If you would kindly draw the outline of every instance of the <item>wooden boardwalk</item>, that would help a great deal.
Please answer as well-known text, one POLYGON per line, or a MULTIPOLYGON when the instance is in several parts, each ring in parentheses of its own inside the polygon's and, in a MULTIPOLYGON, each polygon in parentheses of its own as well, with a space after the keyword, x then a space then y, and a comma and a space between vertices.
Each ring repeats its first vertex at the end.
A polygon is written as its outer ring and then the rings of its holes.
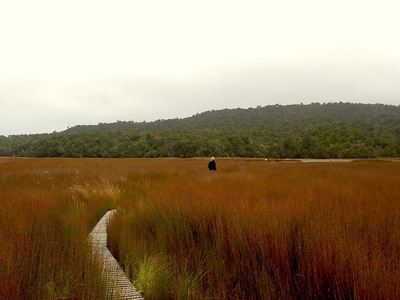
POLYGON ((107 232, 106 230, 108 222, 114 214, 116 210, 112 210, 107 212, 97 224, 89 235, 88 239, 93 248, 93 254, 99 257, 103 265, 103 271, 102 275, 106 284, 107 294, 107 298, 112 299, 144 299, 135 288, 128 278, 126 277, 124 272, 107 247, 107 232))

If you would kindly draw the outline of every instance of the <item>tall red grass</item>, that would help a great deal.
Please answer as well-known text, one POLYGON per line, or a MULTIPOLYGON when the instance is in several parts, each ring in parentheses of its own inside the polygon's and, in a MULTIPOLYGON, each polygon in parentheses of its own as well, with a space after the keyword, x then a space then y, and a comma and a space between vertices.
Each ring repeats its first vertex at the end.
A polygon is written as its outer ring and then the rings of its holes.
POLYGON ((206 161, 196 160, 177 161, 153 160, 145 165, 145 174, 128 176, 124 193, 118 204, 123 208, 109 226, 109 243, 113 252, 147 298, 152 299, 285 299, 302 298, 371 299, 395 299, 400 297, 400 164, 393 162, 314 163, 287 163, 235 160, 218 160, 218 172, 209 173, 206 169, 206 161))
POLYGON ((129 276, 144 293, 146 299, 258 299, 323 298, 352 299, 376 298, 395 299, 400 297, 400 172, 399 163, 390 162, 314 163, 269 162, 250 160, 217 160, 218 172, 208 173, 206 159, 29 159, 9 158, 0 160, 0 299, 105 299, 106 295, 98 266, 87 243, 87 235, 106 210, 117 207, 120 211, 109 226, 109 246, 129 276))
POLYGON ((104 213, 115 204, 116 198, 119 194, 118 184, 122 182, 117 171, 105 161, 94 160, 40 159, 0 159, 0 299, 106 299, 105 288, 101 280, 98 264, 93 258, 91 250, 87 242, 87 235, 104 213))

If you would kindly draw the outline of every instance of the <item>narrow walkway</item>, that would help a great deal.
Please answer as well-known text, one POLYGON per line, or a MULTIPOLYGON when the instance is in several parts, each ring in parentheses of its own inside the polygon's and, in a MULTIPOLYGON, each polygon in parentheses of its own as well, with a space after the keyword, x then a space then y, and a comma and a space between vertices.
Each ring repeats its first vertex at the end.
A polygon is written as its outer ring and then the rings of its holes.
POLYGON ((92 246, 94 255, 97 255, 103 261, 103 277, 106 283, 107 295, 109 299, 143 299, 141 295, 125 275, 124 271, 122 269, 107 247, 107 233, 106 229, 109 221, 116 211, 115 209, 111 211, 108 211, 98 223, 89 235, 88 239, 92 246))

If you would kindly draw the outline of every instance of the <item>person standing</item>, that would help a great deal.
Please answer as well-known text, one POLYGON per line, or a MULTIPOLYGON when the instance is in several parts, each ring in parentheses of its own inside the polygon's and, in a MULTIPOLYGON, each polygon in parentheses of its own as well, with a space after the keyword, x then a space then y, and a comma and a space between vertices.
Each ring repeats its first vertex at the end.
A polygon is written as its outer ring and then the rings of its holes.
POLYGON ((208 164, 209 171, 215 171, 217 170, 216 167, 215 157, 211 157, 211 160, 208 164))

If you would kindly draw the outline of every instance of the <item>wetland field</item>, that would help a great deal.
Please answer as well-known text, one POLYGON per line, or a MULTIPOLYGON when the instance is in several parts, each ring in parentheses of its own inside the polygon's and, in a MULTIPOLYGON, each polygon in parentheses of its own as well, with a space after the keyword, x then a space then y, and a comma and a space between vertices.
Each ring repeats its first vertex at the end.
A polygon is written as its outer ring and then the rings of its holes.
POLYGON ((218 172, 208 172, 208 159, 76 159, 54 158, 0 158, 0 299, 106 299, 105 285, 101 281, 99 263, 93 258, 86 237, 106 211, 116 208, 117 213, 108 226, 108 244, 111 251, 145 299, 400 299, 400 161, 358 160, 347 162, 323 162, 275 161, 216 158, 218 172))

